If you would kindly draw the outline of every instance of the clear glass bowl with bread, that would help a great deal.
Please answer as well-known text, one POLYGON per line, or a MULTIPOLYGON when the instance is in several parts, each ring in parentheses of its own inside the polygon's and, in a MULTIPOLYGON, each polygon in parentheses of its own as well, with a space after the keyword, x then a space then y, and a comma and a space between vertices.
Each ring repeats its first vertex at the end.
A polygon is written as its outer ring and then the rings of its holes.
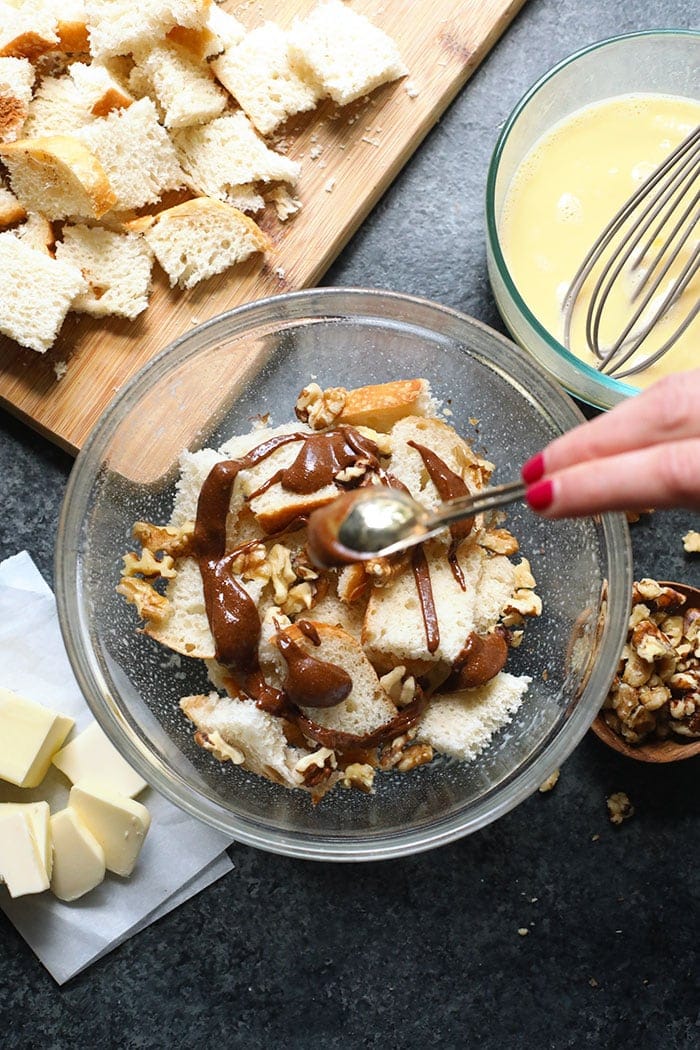
MULTIPOLYGON (((57 590, 61 620, 71 662, 96 718, 119 749, 155 787, 188 811, 254 846, 303 857, 332 860, 378 859, 430 848, 482 827, 527 797, 568 755, 593 720, 611 682, 625 635, 631 564, 626 526, 619 516, 554 523, 537 518, 522 505, 509 510, 506 521, 491 522, 491 538, 516 536, 520 549, 472 554, 491 570, 508 562, 507 575, 527 559, 543 609, 520 630, 503 616, 508 600, 488 614, 472 577, 471 621, 445 555, 450 543, 427 555, 435 595, 442 664, 420 665, 427 645, 415 578, 405 563, 392 591, 364 581, 362 604, 337 577, 320 582, 294 545, 296 505, 279 505, 280 489, 261 445, 283 437, 288 456, 274 471, 288 470, 298 451, 339 431, 353 444, 357 432, 376 449, 376 474, 387 473, 399 429, 419 425, 424 444, 449 459, 435 435, 452 433, 472 466, 492 463, 494 483, 518 476, 520 465, 551 437, 580 421, 576 408, 530 359, 492 331, 452 310, 408 297, 360 290, 316 290, 253 303, 196 329, 168 348, 119 393, 78 458, 65 500, 57 547, 57 590), (198 496, 217 463, 239 464, 250 453, 259 458, 247 489, 244 521, 267 525, 267 539, 242 531, 218 552, 239 560, 226 570, 255 592, 263 641, 257 666, 293 709, 296 727, 285 724, 277 770, 256 768, 255 746, 232 716, 244 710, 257 723, 272 725, 244 660, 234 672, 223 642, 210 652, 201 600, 182 604, 181 638, 159 646, 146 600, 142 622, 117 588, 124 573, 123 554, 135 551, 128 579, 150 586, 144 546, 134 545, 134 522, 152 523, 186 533, 185 519, 198 518, 198 496), (485 727, 471 753, 460 752, 443 701, 436 693, 431 734, 417 693, 444 686, 446 661, 476 622, 510 635, 503 675, 528 687, 495 724, 485 727), (410 392, 398 419, 376 412, 372 418, 319 401, 318 390, 343 388, 350 402, 358 390, 382 387, 410 392), (256 586, 252 553, 286 547, 292 572, 283 595, 272 595, 271 573, 256 586), (316 708, 308 707, 314 660, 344 666, 354 693, 337 681, 316 708), (280 657, 294 648, 307 660, 296 691, 280 657), (353 754, 344 733, 372 736, 362 754, 353 754), (200 465, 180 485, 183 464, 200 465), (312 404, 297 401, 301 389, 312 390, 312 404), (371 692, 375 709, 361 707, 371 692), (286 437, 274 428, 290 423, 286 437)), ((452 682, 453 705, 481 717, 479 684, 452 682)), ((367 464, 341 467, 323 500, 356 483, 367 464)), ((427 459, 421 467, 414 440, 411 461, 393 463, 409 485, 411 469, 428 485, 427 459)), ((199 545, 191 572, 217 560, 199 545)), ((489 533, 488 523, 477 521, 464 549, 489 533)), ((173 561, 186 584, 182 550, 173 561)), ((163 540, 149 543, 162 561, 163 540)))

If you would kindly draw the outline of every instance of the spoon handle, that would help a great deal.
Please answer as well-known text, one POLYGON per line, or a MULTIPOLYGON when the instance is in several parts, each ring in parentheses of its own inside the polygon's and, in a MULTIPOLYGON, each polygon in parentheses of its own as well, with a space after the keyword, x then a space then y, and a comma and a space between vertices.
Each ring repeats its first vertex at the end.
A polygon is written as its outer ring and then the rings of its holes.
POLYGON ((524 495, 527 487, 523 482, 518 480, 490 488, 476 494, 452 500, 442 505, 441 509, 430 516, 425 523, 430 534, 466 517, 492 510, 515 502, 524 495))

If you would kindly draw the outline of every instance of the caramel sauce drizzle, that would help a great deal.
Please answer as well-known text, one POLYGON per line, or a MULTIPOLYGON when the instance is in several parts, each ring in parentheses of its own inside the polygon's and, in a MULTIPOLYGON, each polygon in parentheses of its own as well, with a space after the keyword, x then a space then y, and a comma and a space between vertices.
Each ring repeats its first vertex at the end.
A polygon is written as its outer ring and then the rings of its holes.
POLYGON ((504 629, 497 629, 486 635, 479 635, 474 632, 469 634, 462 649, 455 660, 452 672, 444 684, 440 687, 440 691, 459 690, 481 686, 496 676, 505 665, 508 653, 508 644, 504 629))
MULTIPOLYGON (((410 439, 407 444, 419 452, 430 477, 442 501, 447 501, 471 494, 469 488, 461 476, 456 473, 432 450, 410 439)), ((474 520, 473 516, 449 526, 452 539, 448 553, 448 559, 454 578, 463 591, 466 590, 466 583, 462 569, 458 561, 457 552, 460 542, 469 535, 473 528, 474 520)))
POLYGON ((422 545, 415 547, 412 556, 411 564, 419 596, 428 650, 431 654, 438 648, 440 639, 439 626, 432 588, 430 573, 427 561, 422 545))
POLYGON ((276 639, 277 645, 287 664, 287 673, 284 684, 284 692, 294 704, 306 707, 324 708, 336 706, 348 697, 353 687, 352 678, 344 669, 335 664, 320 660, 308 654, 284 632, 279 632, 276 639))

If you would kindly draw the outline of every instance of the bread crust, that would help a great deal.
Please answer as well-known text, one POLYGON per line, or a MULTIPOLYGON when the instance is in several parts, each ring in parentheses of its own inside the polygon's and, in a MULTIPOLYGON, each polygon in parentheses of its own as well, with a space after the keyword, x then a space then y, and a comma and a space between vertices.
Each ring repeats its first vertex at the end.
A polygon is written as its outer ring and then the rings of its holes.
POLYGON ((44 168, 53 173, 56 179, 60 178, 64 185, 77 183, 90 204, 93 218, 99 218, 117 204, 117 198, 97 157, 76 138, 64 134, 30 139, 23 139, 0 146, 0 156, 8 158, 22 158, 34 168, 44 168))

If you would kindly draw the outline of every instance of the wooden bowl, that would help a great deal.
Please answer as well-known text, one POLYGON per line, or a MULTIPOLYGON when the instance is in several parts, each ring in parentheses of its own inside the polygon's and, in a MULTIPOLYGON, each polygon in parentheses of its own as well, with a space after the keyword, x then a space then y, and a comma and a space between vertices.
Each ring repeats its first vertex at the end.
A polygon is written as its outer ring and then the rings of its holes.
MULTIPOLYGON (((659 739, 637 745, 629 744, 610 728, 600 712, 590 727, 593 733, 604 743, 625 756, 636 760, 651 763, 664 763, 683 760, 700 754, 700 739, 689 739, 685 741, 673 736, 665 739, 659 739)), ((692 608, 700 609, 700 588, 675 582, 659 581, 662 586, 669 586, 686 596, 685 610, 692 608)))

